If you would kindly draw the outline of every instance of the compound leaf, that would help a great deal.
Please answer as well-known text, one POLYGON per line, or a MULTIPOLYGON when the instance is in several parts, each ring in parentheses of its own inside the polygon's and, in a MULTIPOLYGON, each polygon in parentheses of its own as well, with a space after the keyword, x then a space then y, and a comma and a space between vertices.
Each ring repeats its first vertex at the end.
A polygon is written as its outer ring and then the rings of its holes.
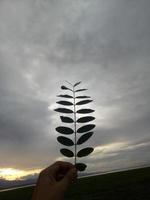
POLYGON ((80 101, 75 104, 77 105, 82 105, 87 104, 93 101, 94 100, 82 100, 84 101, 80 101))
MULTIPOLYGON (((63 85, 61 87, 62 90, 68 90, 73 92, 73 95, 64 94, 58 95, 56 96, 59 97, 66 98, 55 103, 59 104, 64 106, 61 107, 54 110, 57 112, 67 114, 74 114, 74 118, 72 117, 64 116, 60 116, 61 121, 64 123, 75 123, 76 126, 76 123, 87 123, 94 120, 96 118, 91 116, 79 117, 76 121, 76 114, 85 114, 92 113, 95 111, 89 108, 80 109, 76 109, 78 106, 87 104, 93 101, 90 96, 78 95, 75 98, 74 92, 80 92, 88 90, 86 89, 76 89, 76 86, 80 85, 81 81, 79 81, 74 84, 68 83, 73 86, 73 89, 67 86, 63 85), (74 106, 74 109, 62 108, 66 106, 74 106), (69 101, 71 99, 78 100, 76 103, 69 101)), ((87 124, 77 129, 77 133, 84 133, 77 140, 77 142, 74 142, 74 140, 65 136, 59 136, 57 137, 57 141, 61 144, 69 147, 76 145, 80 145, 87 141, 93 134, 95 132, 89 132, 96 126, 93 124, 87 124)), ((60 149, 61 154, 62 154, 67 157, 75 157, 75 161, 77 156, 78 157, 82 157, 87 156, 95 150, 91 147, 80 149, 77 154, 73 151, 66 148, 64 148, 60 149)), ((56 128, 56 131, 60 133, 65 135, 69 135, 74 133, 74 129, 69 127, 61 126, 60 126, 56 128)), ((86 169, 87 165, 83 163, 76 163, 75 165, 77 170, 79 171, 83 171, 86 169)))
POLYGON ((71 129, 72 128, 61 126, 60 126, 56 128, 56 131, 62 134, 70 135, 71 134, 75 132, 71 129))
POLYGON ((56 103, 67 106, 72 106, 74 104, 72 102, 66 101, 60 101, 56 102, 56 103))
POLYGON ((84 171, 86 169, 87 165, 83 163, 76 163, 75 166, 78 171, 84 171))
POLYGON ((89 147, 85 148, 79 151, 77 154, 78 157, 83 157, 88 155, 93 152, 94 149, 92 147, 89 147))
POLYGON ((93 132, 89 132, 85 134, 80 137, 77 142, 77 145, 83 144, 85 142, 93 135, 93 132))
POLYGON ((57 95, 57 97, 69 98, 73 98, 73 96, 69 95, 65 94, 67 95, 57 95))
POLYGON ((81 110, 77 110, 77 113, 81 114, 85 114, 94 112, 94 110, 90 109, 79 109, 81 110))
POLYGON ((73 146, 74 144, 74 142, 70 139, 66 137, 62 136, 58 136, 60 137, 57 137, 58 142, 66 146, 73 146))
POLYGON ((74 121, 72 118, 64 116, 60 116, 62 122, 67 123, 73 123, 74 121))
POLYGON ((76 83, 75 82, 74 87, 75 87, 81 83, 81 81, 76 83))
POLYGON ((70 150, 63 148, 65 149, 60 149, 60 151, 64 156, 69 157, 73 157, 74 155, 74 153, 70 150))
POLYGON ((92 98, 89 96, 76 96, 77 99, 81 99, 88 98, 92 98))
POLYGON ((77 132, 79 133, 83 133, 91 130, 96 126, 93 124, 89 124, 84 126, 83 126, 78 129, 77 132))
POLYGON ((85 117, 82 117, 77 120, 78 123, 84 123, 89 122, 95 119, 95 117, 89 116, 85 117))
POLYGON ((73 111, 69 109, 63 108, 59 108, 55 109, 56 112, 65 113, 73 113, 73 111))
POLYGON ((77 89, 79 90, 75 90, 75 92, 86 91, 88 89, 77 89))

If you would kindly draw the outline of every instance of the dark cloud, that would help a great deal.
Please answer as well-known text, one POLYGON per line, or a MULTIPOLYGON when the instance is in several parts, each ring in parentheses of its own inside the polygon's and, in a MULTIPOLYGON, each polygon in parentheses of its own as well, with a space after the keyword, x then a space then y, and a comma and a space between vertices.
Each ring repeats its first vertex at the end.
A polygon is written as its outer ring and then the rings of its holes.
POLYGON ((87 1, 82 0, 76 1, 32 1, 32 0, 20 1, 16 0, 12 2, 8 0, 0 2, 0 161, 0 167, 12 167, 24 169, 44 167, 56 159, 60 158, 56 136, 55 127, 60 123, 58 115, 53 110, 55 107, 56 95, 61 93, 59 86, 66 80, 73 82, 83 80, 83 86, 89 88, 89 94, 93 97, 94 101, 90 106, 95 108, 96 125, 95 134, 86 145, 93 145, 97 148, 107 146, 113 149, 113 145, 125 144, 112 152, 105 154, 101 157, 95 155, 85 159, 90 165, 89 170, 95 170, 94 165, 90 164, 90 158, 102 168, 105 169, 121 168, 126 162, 130 166, 149 162, 147 154, 149 150, 149 137, 150 127, 149 123, 150 117, 150 111, 149 107, 150 101, 150 69, 149 64, 150 60, 149 56, 150 52, 150 16, 149 9, 150 3, 148 0, 138 1, 115 0, 103 1, 105 0, 87 1), (112 161, 110 165, 110 158, 112 161))

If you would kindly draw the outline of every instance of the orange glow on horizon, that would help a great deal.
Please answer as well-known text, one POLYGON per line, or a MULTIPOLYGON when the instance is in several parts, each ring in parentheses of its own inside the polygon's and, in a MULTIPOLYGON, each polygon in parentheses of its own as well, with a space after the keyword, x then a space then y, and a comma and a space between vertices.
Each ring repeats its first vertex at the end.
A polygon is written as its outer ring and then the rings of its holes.
POLYGON ((29 171, 22 170, 11 168, 0 168, 0 178, 11 181, 12 180, 20 180, 25 178, 25 176, 30 175, 37 173, 38 173, 42 170, 41 169, 31 170, 27 170, 29 171))

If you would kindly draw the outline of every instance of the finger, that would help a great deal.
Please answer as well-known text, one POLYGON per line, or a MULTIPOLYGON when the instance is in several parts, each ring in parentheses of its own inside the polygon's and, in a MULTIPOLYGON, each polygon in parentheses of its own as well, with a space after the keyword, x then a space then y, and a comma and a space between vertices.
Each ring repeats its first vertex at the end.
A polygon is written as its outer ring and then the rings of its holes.
POLYGON ((60 161, 56 163, 55 163, 51 169, 51 171, 50 171, 53 176, 55 177, 56 181, 61 180, 66 174, 70 169, 74 167, 71 163, 67 162, 64 162, 60 161))
POLYGON ((48 167, 41 172, 46 175, 52 174, 51 175, 55 176, 60 172, 64 173, 70 169, 74 167, 71 163, 68 162, 58 161, 56 162, 52 165, 48 167))
POLYGON ((73 168, 73 165, 70 163, 68 162, 58 161, 52 165, 48 170, 48 173, 50 173, 54 175, 59 175, 57 174, 62 173, 63 174, 64 173, 65 174, 69 169, 73 168))
POLYGON ((58 184, 59 184, 60 188, 62 188, 63 191, 64 189, 64 191, 68 188, 70 184, 76 180, 77 176, 77 171, 75 167, 74 167, 70 169, 64 177, 58 184))

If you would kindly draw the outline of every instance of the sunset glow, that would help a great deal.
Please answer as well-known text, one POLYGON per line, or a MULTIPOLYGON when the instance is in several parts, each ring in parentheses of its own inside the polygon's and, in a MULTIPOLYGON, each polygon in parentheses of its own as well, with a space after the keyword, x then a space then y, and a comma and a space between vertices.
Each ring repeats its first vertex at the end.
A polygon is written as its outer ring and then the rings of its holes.
POLYGON ((0 178, 7 180, 13 180, 24 179, 25 176, 35 174, 33 173, 38 173, 42 170, 39 169, 35 170, 31 170, 27 171, 11 168, 1 168, 0 171, 0 178))

